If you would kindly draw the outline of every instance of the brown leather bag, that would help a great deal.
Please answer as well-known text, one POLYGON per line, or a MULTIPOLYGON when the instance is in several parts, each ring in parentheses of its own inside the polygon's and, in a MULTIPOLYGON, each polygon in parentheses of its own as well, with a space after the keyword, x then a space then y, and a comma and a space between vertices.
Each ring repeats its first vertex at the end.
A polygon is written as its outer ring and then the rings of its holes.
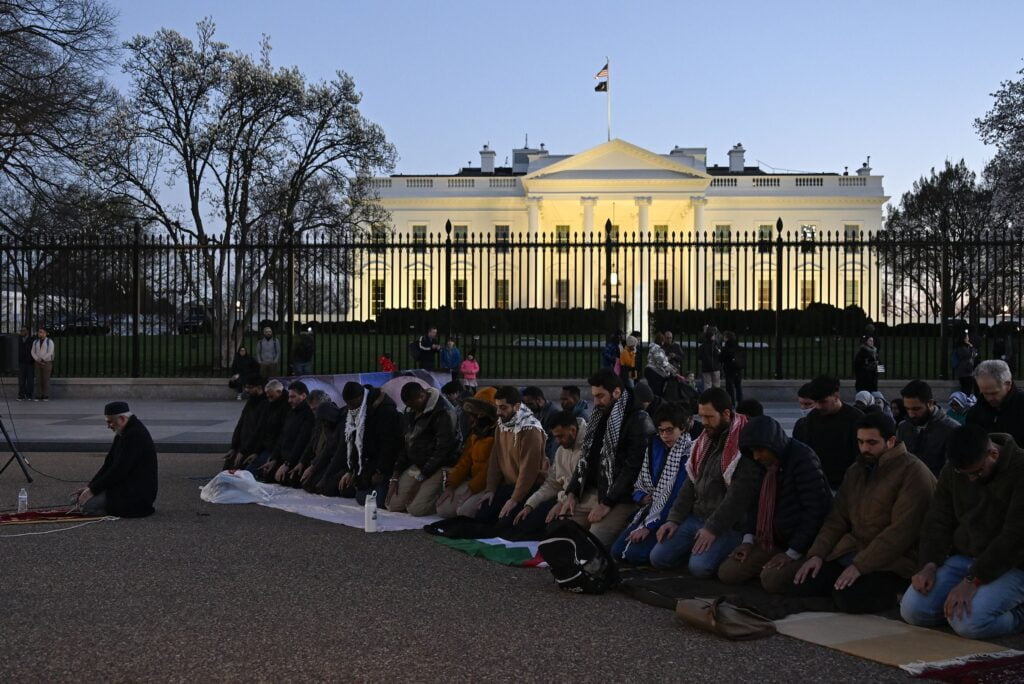
POLYGON ((732 640, 749 640, 767 637, 776 633, 776 628, 773 622, 750 610, 727 603, 723 596, 715 599, 705 598, 681 599, 676 603, 676 616, 679 621, 693 627, 719 635, 732 640))

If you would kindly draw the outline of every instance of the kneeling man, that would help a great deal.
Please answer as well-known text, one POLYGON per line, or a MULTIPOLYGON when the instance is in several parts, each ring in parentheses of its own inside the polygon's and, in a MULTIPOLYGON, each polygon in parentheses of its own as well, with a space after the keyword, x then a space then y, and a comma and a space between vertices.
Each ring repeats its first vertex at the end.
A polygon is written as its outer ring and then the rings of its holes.
POLYGON ((107 403, 104 411, 107 426, 115 433, 114 440, 101 468, 86 487, 77 491, 73 495, 84 513, 92 515, 112 515, 122 517, 143 517, 152 514, 158 488, 157 456, 154 443, 147 429, 138 418, 132 414, 127 403, 122 401, 107 403))
POLYGON ((969 424, 953 431, 947 445, 947 464, 943 469, 922 530, 920 557, 923 566, 912 579, 912 586, 904 595, 901 606, 902 617, 910 624, 928 626, 948 623, 960 636, 973 639, 989 639, 1020 631, 1024 625, 1024 452, 1008 434, 996 433, 989 435, 979 426, 969 424))

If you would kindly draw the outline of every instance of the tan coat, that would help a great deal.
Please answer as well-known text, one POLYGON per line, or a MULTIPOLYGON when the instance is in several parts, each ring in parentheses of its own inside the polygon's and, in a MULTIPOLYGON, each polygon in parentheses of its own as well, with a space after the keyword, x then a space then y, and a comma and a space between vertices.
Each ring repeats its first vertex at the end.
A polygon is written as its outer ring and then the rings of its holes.
POLYGON ((850 466, 838 491, 832 508, 807 555, 821 557, 828 561, 836 559, 855 551, 853 563, 862 574, 879 571, 891 571, 909 579, 918 569, 917 550, 922 523, 930 504, 936 481, 928 467, 901 444, 883 454, 869 478, 867 469, 858 463, 850 466))
POLYGON ((545 454, 546 435, 542 429, 524 429, 517 433, 503 430, 499 427, 495 432, 495 437, 488 469, 487 484, 487 491, 493 492, 502 484, 515 485, 511 498, 517 503, 523 503, 534 486, 542 483, 545 479, 548 464, 545 454))
POLYGON ((582 454, 582 450, 587 424, 584 418, 576 418, 577 426, 577 435, 576 440, 572 448, 567 448, 560 446, 556 450, 553 467, 549 468, 545 483, 526 501, 525 505, 535 509, 547 501, 557 498, 571 480, 574 472, 582 454))

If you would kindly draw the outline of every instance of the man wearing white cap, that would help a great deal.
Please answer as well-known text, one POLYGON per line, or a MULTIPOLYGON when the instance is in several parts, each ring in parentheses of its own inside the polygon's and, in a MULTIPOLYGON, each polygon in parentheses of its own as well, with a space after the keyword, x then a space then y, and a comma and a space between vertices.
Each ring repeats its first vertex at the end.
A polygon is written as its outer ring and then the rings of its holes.
POLYGON ((158 484, 157 454, 151 435, 139 419, 132 414, 127 403, 122 400, 106 404, 104 412, 107 426, 115 433, 114 440, 101 468, 86 487, 72 493, 78 505, 84 513, 95 515, 112 515, 122 517, 143 517, 154 513, 153 504, 157 496, 158 484))

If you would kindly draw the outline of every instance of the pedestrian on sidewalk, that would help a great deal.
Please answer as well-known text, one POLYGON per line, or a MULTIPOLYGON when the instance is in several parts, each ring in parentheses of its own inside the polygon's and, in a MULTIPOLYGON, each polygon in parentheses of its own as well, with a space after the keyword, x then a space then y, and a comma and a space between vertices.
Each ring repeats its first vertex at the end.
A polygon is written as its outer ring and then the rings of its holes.
POLYGON ((952 358, 953 375, 958 380, 961 392, 967 395, 975 395, 974 369, 978 361, 978 351, 971 341, 969 334, 965 331, 963 335, 959 338, 953 351, 952 358))
POLYGON ((32 355, 32 349, 34 340, 27 326, 22 326, 20 332, 18 343, 19 371, 19 388, 18 401, 28 400, 33 400, 34 392, 35 364, 32 355))
POLYGON ((37 333, 37 339, 32 343, 31 356, 34 361, 40 390, 39 401, 49 401, 49 386, 54 358, 54 342, 49 338, 46 328, 40 327, 37 333))
POLYGON ((315 345, 312 330, 304 330, 299 335, 292 348, 292 356, 293 370, 295 375, 308 375, 314 372, 315 345))
POLYGON ((272 328, 269 326, 263 328, 263 337, 257 342, 256 349, 256 359, 259 365, 259 374, 264 377, 270 379, 274 379, 279 373, 280 369, 281 351, 279 341, 274 337, 272 328))

